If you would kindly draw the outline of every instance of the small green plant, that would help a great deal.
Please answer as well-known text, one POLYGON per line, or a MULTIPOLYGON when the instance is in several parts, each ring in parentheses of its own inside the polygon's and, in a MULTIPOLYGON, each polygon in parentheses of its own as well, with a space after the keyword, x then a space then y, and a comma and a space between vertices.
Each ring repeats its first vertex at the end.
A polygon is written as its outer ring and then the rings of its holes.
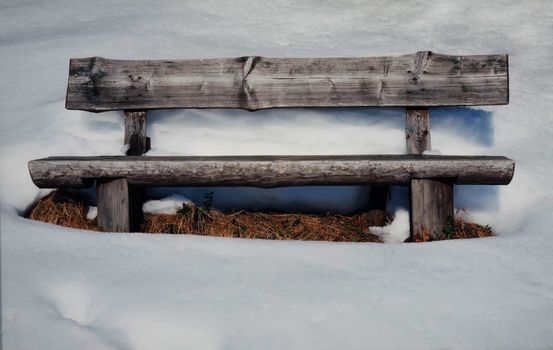
POLYGON ((350 231, 354 230, 353 224, 351 220, 347 220, 343 222, 343 228, 348 232, 352 232, 350 231))
POLYGON ((237 238, 241 237, 246 231, 247 230, 247 226, 235 219, 233 219, 232 222, 232 224, 236 225, 234 227, 233 236, 237 238))
POLYGON ((182 208, 177 211, 177 214, 184 215, 189 215, 193 210, 194 212, 194 207, 193 205, 189 205, 185 203, 183 203, 182 206, 182 208))
POLYGON ((177 225, 170 223, 169 224, 165 224, 164 227, 163 232, 171 234, 176 234, 181 233, 178 229, 177 225))
POLYGON ((453 217, 448 217, 446 220, 446 224, 444 225, 442 230, 443 236, 447 239, 451 239, 454 237, 455 231, 455 221, 453 217))
POLYGON ((192 216, 192 218, 197 225, 198 229, 200 229, 203 223, 209 220, 210 218, 208 209, 202 207, 198 207, 193 204, 189 204, 183 203, 183 207, 177 211, 177 215, 192 216))
POLYGON ((208 192, 204 194, 203 208, 208 212, 210 211, 214 200, 214 192, 208 192))
POLYGON ((360 231, 356 231, 352 237, 352 240, 353 242, 366 241, 369 239, 369 234, 368 232, 360 231))
POLYGON ((197 224, 199 230, 200 229, 203 223, 207 221, 209 221, 210 217, 208 212, 205 208, 196 207, 193 216, 194 214, 194 220, 197 224))

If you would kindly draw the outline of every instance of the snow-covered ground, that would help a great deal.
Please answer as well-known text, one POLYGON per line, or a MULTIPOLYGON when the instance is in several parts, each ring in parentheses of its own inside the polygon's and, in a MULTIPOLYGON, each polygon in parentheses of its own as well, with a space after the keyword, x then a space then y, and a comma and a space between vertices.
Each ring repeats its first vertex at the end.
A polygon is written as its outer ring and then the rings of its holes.
MULTIPOLYGON (((430 349, 553 349, 553 119, 549 115, 553 109, 553 40, 553 7, 549 1, 313 1, 77 1, 61 0, 57 2, 0 0, 0 156, 2 335, 5 349, 312 349, 430 349), (281 56, 367 56, 411 53, 422 49, 450 54, 509 53, 510 72, 510 105, 481 108, 443 108, 431 110, 432 144, 443 154, 493 154, 509 156, 517 161, 514 181, 507 187, 459 187, 456 206, 469 208, 473 220, 493 225, 499 236, 485 239, 414 244, 373 244, 260 241, 190 236, 89 233, 26 220, 18 215, 45 192, 33 186, 26 168, 27 160, 52 155, 83 155, 120 154, 123 122, 118 113, 93 114, 63 109, 69 57, 96 56, 135 59, 230 57, 248 55, 281 56)), ((226 110, 153 111, 148 126, 155 154, 305 154, 402 153, 404 148, 402 109, 328 109, 267 110, 254 113, 226 110)), ((217 189, 214 206, 349 211, 363 207, 366 187, 329 188, 290 189, 217 189)), ((405 190, 395 190, 391 211, 406 206, 405 190)), ((178 194, 199 201, 208 189, 182 189, 178 194)), ((157 197, 177 190, 151 191, 157 197)))

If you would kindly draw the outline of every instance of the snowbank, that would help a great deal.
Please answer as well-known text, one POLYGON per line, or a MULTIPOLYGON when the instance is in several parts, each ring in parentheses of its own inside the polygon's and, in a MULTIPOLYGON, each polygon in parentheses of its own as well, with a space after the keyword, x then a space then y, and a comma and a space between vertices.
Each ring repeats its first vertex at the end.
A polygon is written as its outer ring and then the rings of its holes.
MULTIPOLYGON (((553 151, 552 86, 552 5, 546 2, 474 1, 418 2, 414 5, 396 1, 308 1, 250 2, 191 1, 49 2, 7 0, 0 4, 0 53, 3 83, 0 89, 0 202, 3 342, 6 349, 74 349, 139 349, 368 348, 547 348, 553 344, 553 245, 551 237, 553 198, 551 155, 553 151), (502 154, 517 160, 514 181, 507 187, 458 186, 455 205, 468 208, 473 219, 493 226, 500 236, 484 239, 423 244, 353 244, 257 241, 189 236, 95 233, 73 230, 25 220, 18 216, 37 198, 48 193, 33 186, 26 168, 27 160, 53 155, 122 154, 123 120, 117 112, 94 114, 63 109, 69 57, 99 56, 125 59, 157 59, 246 56, 357 56, 403 54, 428 49, 447 54, 509 53, 510 57, 510 105, 479 108, 438 108, 431 111, 432 145, 443 154, 502 154)), ((152 111, 147 129, 152 141, 152 155, 402 153, 404 149, 403 112, 400 108, 266 110, 254 113, 226 110, 152 111)), ((367 187, 323 188, 311 187, 292 189, 216 189, 214 207, 222 209, 246 205, 255 208, 352 211, 365 206, 367 187)), ((150 196, 158 198, 173 192, 200 203, 209 188, 151 190, 150 196)), ((405 189, 394 188, 390 211, 395 212, 408 204, 405 189)))

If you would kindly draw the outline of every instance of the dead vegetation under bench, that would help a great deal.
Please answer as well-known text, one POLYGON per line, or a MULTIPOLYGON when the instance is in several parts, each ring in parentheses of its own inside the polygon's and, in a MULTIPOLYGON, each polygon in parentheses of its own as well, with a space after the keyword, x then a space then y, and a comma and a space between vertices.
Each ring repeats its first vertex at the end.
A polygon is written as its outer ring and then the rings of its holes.
MULTIPOLYGON (((369 232, 368 214, 363 212, 350 215, 344 215, 329 213, 317 214, 260 212, 251 212, 240 210, 223 213, 216 210, 207 210, 194 206, 184 206, 177 214, 146 214, 141 228, 141 232, 154 233, 183 234, 195 234, 211 236, 287 240, 303 240, 357 242, 383 242, 379 237, 369 232)), ((87 219, 88 206, 76 195, 62 191, 56 191, 37 202, 28 212, 27 218, 72 228, 98 231, 96 220, 87 219)), ((451 239, 484 237, 494 235, 490 227, 467 222, 463 219, 463 215, 458 215, 455 221, 450 221, 438 239, 451 239)), ((391 222, 392 217, 388 217, 386 221, 391 222)))

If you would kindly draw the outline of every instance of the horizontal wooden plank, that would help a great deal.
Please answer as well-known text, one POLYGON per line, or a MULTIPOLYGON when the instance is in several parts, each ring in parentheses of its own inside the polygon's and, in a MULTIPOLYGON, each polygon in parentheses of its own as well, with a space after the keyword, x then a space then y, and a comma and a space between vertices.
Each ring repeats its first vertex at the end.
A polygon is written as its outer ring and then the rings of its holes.
POLYGON ((448 56, 425 51, 408 55, 392 57, 338 58, 269 58, 256 56, 220 59, 162 60, 113 60, 98 57, 71 59, 66 102, 66 108, 99 112, 111 110, 139 110, 173 108, 240 108, 250 110, 278 107, 416 106, 474 105, 495 105, 508 103, 508 56, 503 54, 463 56, 448 56))
POLYGON ((514 161, 504 157, 490 156, 373 155, 372 155, 353 155, 349 156, 254 156, 172 157, 121 156, 107 157, 53 157, 30 161, 29 168, 33 181, 38 187, 45 188, 71 187, 75 188, 90 186, 95 178, 127 178, 129 185, 160 186, 244 186, 267 187, 311 185, 408 184, 412 178, 450 178, 460 184, 507 184, 511 181, 514 171, 514 161))

